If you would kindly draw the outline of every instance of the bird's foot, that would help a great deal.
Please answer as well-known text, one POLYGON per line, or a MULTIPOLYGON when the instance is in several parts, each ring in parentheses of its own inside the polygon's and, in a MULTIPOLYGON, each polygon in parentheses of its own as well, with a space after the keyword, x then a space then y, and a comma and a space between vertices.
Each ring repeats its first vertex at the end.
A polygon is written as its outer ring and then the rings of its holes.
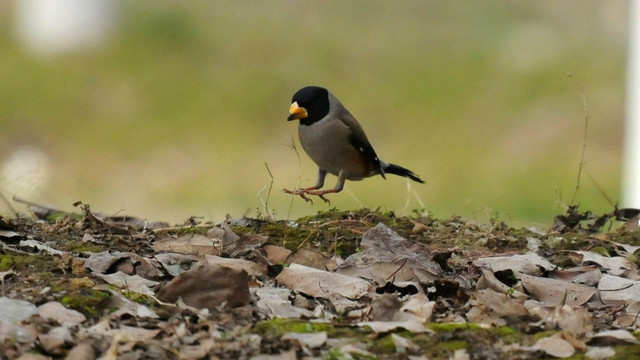
POLYGON ((307 194, 312 195, 316 195, 326 203, 330 205, 330 200, 329 200, 323 196, 328 193, 332 193, 336 192, 332 189, 330 190, 313 190, 307 191, 307 194))
POLYGON ((305 195, 305 194, 309 193, 310 189, 306 188, 302 188, 295 190, 291 190, 284 188, 286 189, 283 189, 284 192, 289 194, 301 196, 300 197, 307 202, 309 202, 313 203, 314 202, 305 195))

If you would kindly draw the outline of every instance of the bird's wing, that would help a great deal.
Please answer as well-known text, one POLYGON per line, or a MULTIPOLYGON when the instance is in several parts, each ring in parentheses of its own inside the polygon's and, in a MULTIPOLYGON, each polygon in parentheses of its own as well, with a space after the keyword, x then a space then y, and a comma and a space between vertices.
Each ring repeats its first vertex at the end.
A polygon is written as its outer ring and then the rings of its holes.
POLYGON ((356 148, 363 156, 368 161, 372 164, 375 170, 377 170, 384 178, 384 172, 381 166, 381 163, 375 151, 369 141, 363 129, 356 119, 345 109, 337 116, 341 122, 346 125, 350 132, 349 139, 350 144, 356 148))

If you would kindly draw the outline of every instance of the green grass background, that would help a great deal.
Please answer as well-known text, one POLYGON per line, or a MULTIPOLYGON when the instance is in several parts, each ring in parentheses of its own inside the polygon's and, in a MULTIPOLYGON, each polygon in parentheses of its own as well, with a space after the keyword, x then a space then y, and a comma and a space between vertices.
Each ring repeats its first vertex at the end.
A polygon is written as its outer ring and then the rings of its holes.
MULTIPOLYGON (((193 214, 219 222, 225 214, 253 216, 262 207, 258 192, 266 199, 271 180, 265 162, 274 176, 268 207, 279 218, 303 216, 328 207, 320 201, 308 204, 279 190, 315 182, 316 166, 301 152, 301 162, 288 144, 298 142, 296 124, 285 121, 292 94, 302 86, 313 84, 329 87, 361 122, 381 158, 408 167, 427 181, 425 185, 413 183, 408 191, 406 179, 377 177, 361 182, 348 182, 345 193, 330 196, 332 205, 341 209, 378 206, 404 215, 420 207, 442 218, 454 214, 483 219, 496 216, 508 221, 550 225, 553 215, 563 212, 573 195, 582 146, 585 116, 582 94, 587 101, 589 123, 585 169, 614 202, 619 198, 624 110, 624 78, 627 28, 626 2, 620 1, 380 1, 194 1, 143 0, 121 3, 119 26, 109 42, 95 51, 47 59, 35 59, 16 42, 10 1, 1 6, 0 21, 0 162, 21 145, 41 148, 52 162, 50 182, 30 200, 69 210, 76 199, 91 204, 93 209, 179 223, 193 214)), ((584 210, 607 212, 612 208, 591 180, 584 175, 576 200, 584 210)), ((0 203, 0 213, 8 214, 8 206, 0 203)), ((326 186, 333 186, 335 178, 330 177, 326 186)))

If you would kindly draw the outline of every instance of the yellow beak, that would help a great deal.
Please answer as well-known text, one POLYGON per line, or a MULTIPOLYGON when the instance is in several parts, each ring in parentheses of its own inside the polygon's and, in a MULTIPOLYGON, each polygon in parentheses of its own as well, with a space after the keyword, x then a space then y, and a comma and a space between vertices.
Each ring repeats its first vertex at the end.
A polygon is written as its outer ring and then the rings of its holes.
POLYGON ((303 119, 308 117, 307 110, 303 107, 299 107, 297 103, 298 102, 293 102, 290 107, 289 112, 290 114, 287 119, 289 121, 297 119, 303 119))

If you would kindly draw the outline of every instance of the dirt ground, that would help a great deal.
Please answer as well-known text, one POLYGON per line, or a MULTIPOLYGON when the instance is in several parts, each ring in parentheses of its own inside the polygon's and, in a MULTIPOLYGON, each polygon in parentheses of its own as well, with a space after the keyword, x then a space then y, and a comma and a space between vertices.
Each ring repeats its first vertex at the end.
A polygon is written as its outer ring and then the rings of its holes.
POLYGON ((65 213, 28 203, 29 213, 0 219, 0 356, 4 359, 402 359, 540 359, 544 358, 603 359, 640 358, 640 275, 639 271, 640 238, 635 209, 624 209, 598 216, 572 208, 556 218, 552 229, 515 229, 498 220, 486 224, 458 217, 436 219, 417 212, 411 217, 396 217, 393 213, 370 209, 343 211, 334 209, 294 221, 240 218, 213 225, 194 218, 178 226, 134 218, 110 217, 93 212, 87 204, 77 204, 78 214, 65 213))

